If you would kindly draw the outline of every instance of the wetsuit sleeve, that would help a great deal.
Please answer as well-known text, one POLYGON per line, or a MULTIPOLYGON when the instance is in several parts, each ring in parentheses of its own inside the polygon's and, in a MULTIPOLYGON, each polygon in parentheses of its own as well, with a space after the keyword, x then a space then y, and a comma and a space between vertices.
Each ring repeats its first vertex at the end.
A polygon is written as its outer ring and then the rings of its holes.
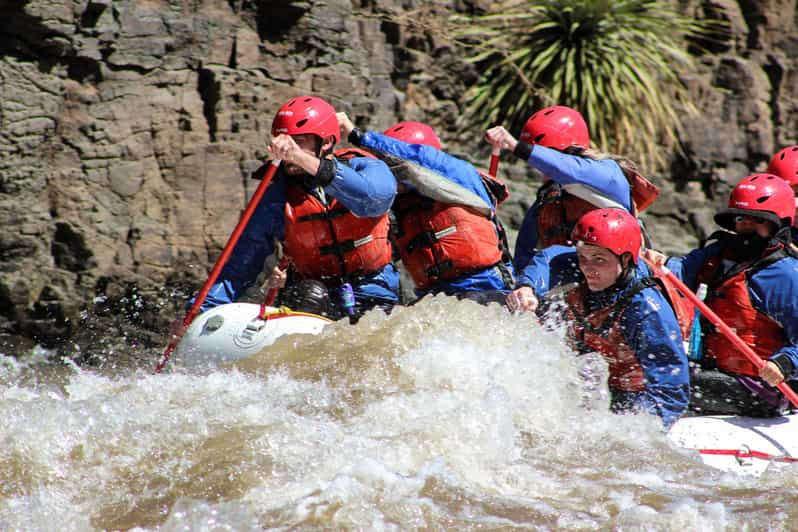
POLYGON ((798 260, 791 257, 787 257, 763 269, 758 271, 749 278, 749 294, 754 307, 783 326, 785 337, 785 344, 774 353, 770 358, 786 356, 792 364, 793 371, 791 375, 784 375, 788 379, 798 379, 798 260))
POLYGON ((580 280, 576 254, 573 247, 553 245, 533 255, 529 263, 521 272, 517 279, 517 286, 527 286, 533 289, 537 297, 544 297, 551 288, 580 280))
POLYGON ((697 289, 698 281, 698 273, 708 258, 713 255, 719 252, 719 244, 712 244, 712 245, 694 250, 682 257, 673 257, 668 259, 666 263, 666 267, 694 292, 697 289))
POLYGON ((495 208, 478 172, 474 166, 464 160, 427 145, 419 144, 411 144, 371 131, 365 131, 360 137, 360 146, 384 152, 414 163, 434 171, 451 181, 480 197, 486 205, 495 208))
POLYGON ((666 426, 673 424, 687 408, 689 397, 689 374, 687 356, 685 351, 679 326, 673 311, 659 290, 652 288, 647 288, 632 298, 622 318, 622 324, 625 342, 634 351, 643 370, 645 381, 645 391, 640 397, 640 406, 647 411, 660 417, 666 426))
POLYGON ((386 164, 380 160, 364 157, 358 157, 347 160, 347 164, 340 162, 336 162, 335 176, 330 184, 325 187, 325 192, 336 198, 357 217, 374 217, 382 215, 388 212, 396 195, 397 185, 395 178, 386 164))
POLYGON ((527 210, 517 235, 515 246, 513 263, 516 271, 522 271, 529 263, 536 252, 538 231, 537 223, 539 203, 537 201, 527 210))
POLYGON ((532 166, 562 186, 581 185, 594 191, 631 211, 631 199, 629 183, 619 165, 614 161, 609 159, 597 160, 566 154, 557 150, 538 145, 534 145, 527 160, 528 164, 532 166))
MULTIPOLYGON (((263 268, 265 259, 274 252, 274 241, 283 239, 285 224, 285 180, 277 177, 265 192, 217 280, 210 290, 201 308, 203 312, 215 306, 234 302, 256 281, 263 268)), ((189 307, 193 304, 195 297, 188 302, 189 307)))

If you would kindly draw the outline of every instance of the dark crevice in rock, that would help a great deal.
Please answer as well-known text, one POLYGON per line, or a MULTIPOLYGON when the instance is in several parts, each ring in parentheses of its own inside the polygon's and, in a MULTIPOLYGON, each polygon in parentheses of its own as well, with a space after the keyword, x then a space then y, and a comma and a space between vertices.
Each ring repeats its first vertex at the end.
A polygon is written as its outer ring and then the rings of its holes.
POLYGON ((768 61, 763 65, 763 69, 768 77, 771 87, 769 105, 771 112, 771 120, 775 126, 781 123, 780 117, 779 96, 781 92, 781 87, 784 76, 784 69, 775 56, 769 54, 768 61))
POLYGON ((94 3, 90 1, 81 16, 80 22, 81 28, 93 28, 107 7, 107 4, 98 3, 94 3))
POLYGON ((234 37, 232 43, 230 55, 228 62, 229 68, 233 69, 237 69, 237 47, 238 45, 237 38, 234 37))
POLYGON ((216 80, 213 72, 204 68, 200 68, 198 75, 198 91, 203 103, 203 113, 208 124, 209 136, 211 142, 216 142, 216 137, 217 125, 216 106, 220 98, 220 85, 216 80))
POLYGON ((694 155, 690 149, 682 143, 672 159, 670 170, 670 174, 673 178, 673 180, 677 189, 683 189, 686 185, 688 181, 696 180, 698 167, 695 162, 694 155))
POLYGON ((761 12, 762 6, 760 0, 739 0, 740 8, 742 14, 745 20, 749 30, 747 42, 747 48, 752 51, 761 47, 759 43, 759 27, 766 23, 765 15, 761 12))
POLYGON ((256 30, 262 41, 276 42, 281 41, 285 35, 289 33, 297 23, 311 7, 310 3, 305 1, 280 1, 276 2, 259 2, 257 6, 256 23, 256 30))
POLYGON ((60 222, 56 224, 56 229, 51 246, 51 252, 56 266, 72 272, 84 271, 94 266, 92 252, 87 246, 83 235, 79 234, 68 224, 60 222))
POLYGON ((6 284, 0 282, 0 315, 11 320, 16 320, 17 318, 15 310, 17 310, 12 300, 9 288, 6 284))
POLYGON ((86 82, 95 83, 102 81, 100 65, 97 61, 84 57, 74 57, 67 60, 67 74, 69 78, 82 83, 86 82))
POLYGON ((400 25, 393 21, 387 20, 382 20, 380 27, 381 32, 385 35, 386 43, 392 45, 398 45, 400 41, 401 31, 400 25))
POLYGON ((56 65, 60 64, 59 58, 70 55, 74 55, 75 51, 72 45, 72 37, 56 31, 44 24, 40 18, 32 16, 25 12, 25 6, 28 1, 18 1, 0 2, 0 12, 3 16, 4 23, 0 24, 0 56, 11 56, 37 62, 40 72, 49 73, 56 65))

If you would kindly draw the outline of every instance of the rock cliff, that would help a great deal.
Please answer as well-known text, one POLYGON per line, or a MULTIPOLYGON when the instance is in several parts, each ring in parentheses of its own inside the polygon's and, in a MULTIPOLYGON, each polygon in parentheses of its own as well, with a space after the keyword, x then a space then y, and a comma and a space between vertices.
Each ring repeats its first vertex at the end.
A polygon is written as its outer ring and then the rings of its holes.
MULTIPOLYGON (((89 357, 111 337, 142 346, 160 346, 167 324, 183 306, 188 293, 201 285, 257 183, 247 177, 263 158, 273 112, 289 97, 306 92, 321 95, 365 125, 381 129, 400 119, 425 120, 437 128, 449 150, 484 167, 489 153, 478 141, 481 131, 465 136, 456 128, 464 90, 475 77, 435 22, 454 12, 490 8, 485 1, 349 0, 0 0, 0 121, 0 335, 0 353, 14 354, 33 342, 59 346, 69 357, 89 357)), ((711 214, 736 181, 751 171, 764 169, 771 154, 784 145, 798 143, 798 42, 795 1, 712 0, 686 3, 685 9, 728 21, 731 32, 699 55, 700 71, 686 80, 703 114, 686 122, 681 154, 674 154, 671 175, 652 176, 665 192, 645 217, 656 245, 672 253, 685 252, 712 229, 711 214)), ((500 213, 508 225, 517 227, 537 188, 524 166, 506 161, 499 176, 508 179, 513 195, 500 213)))

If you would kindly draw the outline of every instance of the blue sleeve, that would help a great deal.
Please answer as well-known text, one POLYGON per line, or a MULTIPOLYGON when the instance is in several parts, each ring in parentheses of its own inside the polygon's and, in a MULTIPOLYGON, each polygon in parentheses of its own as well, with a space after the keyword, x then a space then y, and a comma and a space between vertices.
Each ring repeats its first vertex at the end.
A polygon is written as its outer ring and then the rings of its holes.
POLYGON ((445 152, 423 144, 410 144, 370 130, 361 135, 361 146, 381 151, 432 170, 483 199, 487 206, 495 207, 475 167, 466 161, 453 156, 445 152))
POLYGON ((575 185, 582 185, 594 190, 631 211, 631 197, 629 184, 619 165, 611 159, 596 160, 563 153, 557 150, 538 145, 534 145, 527 163, 532 166, 562 186, 575 185))
POLYGON ((785 344, 772 355, 786 355, 791 361, 796 371, 791 375, 784 376, 789 379, 794 379, 798 377, 798 260, 788 256, 754 273, 749 279, 748 288, 753 306, 783 326, 785 337, 785 344))
POLYGON ((573 247, 557 245, 553 245, 540 251, 534 255, 529 263, 520 273, 517 278, 516 286, 528 286, 533 288, 536 296, 540 298, 545 296, 551 288, 577 281, 581 279, 576 254, 573 247))
POLYGON ((645 381, 645 390, 641 397, 641 406, 649 412, 661 417, 665 426, 669 426, 678 419, 687 407, 689 399, 689 372, 687 359, 678 322, 671 308, 659 290, 652 288, 646 288, 632 298, 623 315, 621 322, 626 343, 636 354, 644 373, 645 381))
MULTIPOLYGON (((201 308, 203 312, 215 306, 234 302, 256 281, 263 268, 265 259, 274 252, 274 240, 283 240, 285 224, 286 180, 279 175, 265 192, 215 283, 211 288, 201 308)), ((191 298, 189 305, 193 304, 195 298, 191 298)))
POLYGON ((536 252, 538 232, 537 221, 539 204, 537 201, 527 210, 517 235, 515 246, 513 263, 516 271, 522 271, 529 263, 536 252))
POLYGON ((325 192, 336 198, 357 217, 375 217, 386 213, 390 208, 397 193, 397 184, 395 178, 386 164, 379 160, 366 157, 358 157, 348 160, 347 164, 336 162, 336 174, 332 182, 325 188, 325 192))
POLYGON ((697 249, 692 251, 683 257, 677 258, 669 258, 666 263, 666 267, 694 292, 697 288, 698 282, 698 274, 709 257, 719 253, 719 244, 713 243, 712 245, 697 249))

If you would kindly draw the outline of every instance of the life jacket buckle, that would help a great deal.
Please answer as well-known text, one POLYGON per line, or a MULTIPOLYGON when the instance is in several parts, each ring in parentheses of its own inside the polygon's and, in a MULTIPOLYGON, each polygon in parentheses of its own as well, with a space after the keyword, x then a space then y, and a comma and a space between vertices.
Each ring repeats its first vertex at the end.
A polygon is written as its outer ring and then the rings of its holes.
POLYGON ((422 232, 417 235, 408 243, 407 248, 408 253, 412 253, 415 248, 422 247, 430 247, 444 237, 456 232, 457 228, 454 226, 449 226, 437 232, 431 231, 422 232))
POLYGON ((453 270, 453 264, 450 260, 435 265, 427 269, 426 273, 429 278, 438 278, 442 276, 447 272, 453 270))

